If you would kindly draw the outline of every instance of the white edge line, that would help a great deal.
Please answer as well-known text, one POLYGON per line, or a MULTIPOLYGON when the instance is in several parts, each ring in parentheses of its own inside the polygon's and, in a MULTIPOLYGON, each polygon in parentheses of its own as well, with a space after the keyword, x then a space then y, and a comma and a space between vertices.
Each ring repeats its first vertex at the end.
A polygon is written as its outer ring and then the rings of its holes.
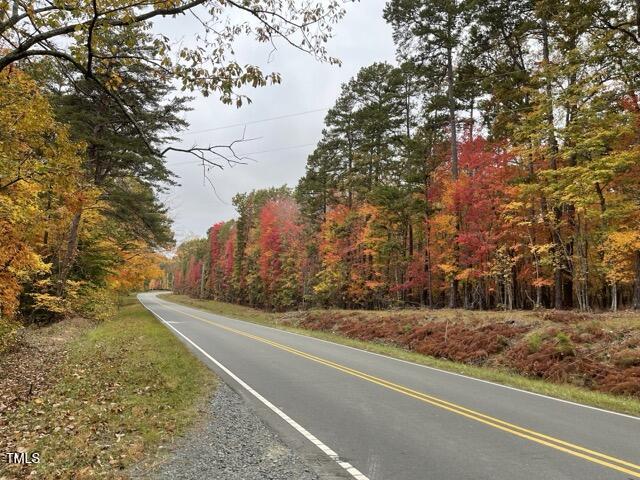
POLYGON ((175 328, 166 320, 149 308, 139 299, 138 299, 145 309, 146 309, 161 321, 168 327, 174 331, 188 342, 240 385, 262 403, 285 421, 312 443, 316 446, 332 460, 341 467, 356 480, 370 480, 366 476, 348 462, 340 460, 338 454, 323 443, 312 434, 255 390, 221 363, 214 358, 189 338, 175 328))
POLYGON ((355 347, 350 346, 304 334, 293 332, 248 321, 222 315, 195 308, 190 307, 166 300, 158 299, 159 301, 204 313, 247 323, 268 329, 331 344, 369 354, 427 369, 471 380, 488 384, 507 389, 552 400, 584 408, 615 415, 635 420, 640 422, 640 417, 580 403, 526 390, 520 388, 502 384, 442 369, 405 360, 355 347))

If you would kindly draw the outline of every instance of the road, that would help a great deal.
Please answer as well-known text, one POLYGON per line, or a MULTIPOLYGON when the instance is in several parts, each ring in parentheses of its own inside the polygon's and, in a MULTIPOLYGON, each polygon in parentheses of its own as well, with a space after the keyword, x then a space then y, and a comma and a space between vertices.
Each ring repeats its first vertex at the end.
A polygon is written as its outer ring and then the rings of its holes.
POLYGON ((546 397, 362 351, 337 344, 233 319, 161 300, 153 292, 139 295, 142 303, 261 412, 266 420, 309 457, 312 451, 335 466, 332 474, 359 480, 415 480, 420 479, 449 480, 528 480, 532 479, 561 480, 640 479, 640 418, 613 413, 546 397))

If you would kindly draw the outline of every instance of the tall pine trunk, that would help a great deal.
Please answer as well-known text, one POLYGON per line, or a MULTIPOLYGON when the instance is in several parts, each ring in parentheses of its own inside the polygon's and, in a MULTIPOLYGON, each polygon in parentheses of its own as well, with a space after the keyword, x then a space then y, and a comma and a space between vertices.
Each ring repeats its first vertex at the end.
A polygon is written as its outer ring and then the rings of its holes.
POLYGON ((426 275, 427 282, 427 286, 423 287, 422 296, 422 302, 429 307, 433 307, 432 280, 432 276, 430 252, 430 223, 428 201, 428 197, 430 182, 428 168, 424 176, 425 213, 424 211, 425 225, 425 236, 424 259, 423 271, 426 275))
MULTIPOLYGON (((457 138, 456 109, 454 90, 453 48, 450 44, 447 49, 447 91, 450 131, 451 167, 451 175, 453 180, 456 181, 459 175, 458 164, 457 138)), ((451 281, 450 285, 449 302, 449 308, 456 308, 458 305, 458 280, 454 277, 451 281)), ((453 244, 455 270, 457 270, 459 257, 457 237, 453 244)), ((460 228, 460 221, 458 207, 459 206, 455 205, 456 226, 456 238, 460 228)), ((451 30, 448 35, 451 36, 451 30)))

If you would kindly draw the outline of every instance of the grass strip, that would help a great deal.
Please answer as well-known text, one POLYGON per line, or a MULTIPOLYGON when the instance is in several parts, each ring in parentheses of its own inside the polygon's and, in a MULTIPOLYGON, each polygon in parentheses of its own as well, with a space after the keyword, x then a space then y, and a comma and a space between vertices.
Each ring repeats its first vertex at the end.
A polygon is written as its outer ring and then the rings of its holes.
POLYGON ((184 295, 161 294, 160 298, 176 303, 201 309, 233 318, 273 327, 329 341, 415 363, 498 383, 549 396, 631 415, 640 416, 640 400, 629 396, 616 395, 590 390, 573 385, 548 382, 541 379, 526 377, 503 369, 470 365, 432 357, 387 344, 354 339, 330 332, 305 329, 284 325, 278 322, 281 315, 243 306, 211 300, 194 299, 184 295))
POLYGON ((7 472, 22 477, 30 473, 38 478, 122 478, 125 468, 142 459, 183 431, 196 419, 199 407, 215 385, 215 377, 177 338, 138 303, 128 302, 115 317, 89 329, 70 343, 68 355, 58 371, 59 380, 43 398, 34 398, 22 406, 15 419, 25 431, 23 449, 40 453, 40 463, 7 472))

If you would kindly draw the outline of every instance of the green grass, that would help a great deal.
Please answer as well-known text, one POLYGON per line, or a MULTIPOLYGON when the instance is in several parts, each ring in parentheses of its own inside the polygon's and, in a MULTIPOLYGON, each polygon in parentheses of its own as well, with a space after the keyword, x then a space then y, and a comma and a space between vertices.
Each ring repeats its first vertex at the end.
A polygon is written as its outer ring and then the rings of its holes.
POLYGON ((115 317, 88 330, 70 344, 68 357, 59 370, 60 380, 44 398, 37 398, 26 404, 20 413, 24 422, 30 423, 28 430, 47 434, 25 437, 25 448, 41 453, 41 463, 35 466, 37 478, 86 478, 93 477, 120 478, 125 468, 157 450, 158 446, 171 441, 172 437, 182 432, 196 419, 199 405, 215 385, 215 377, 179 340, 139 304, 128 301, 115 317))
POLYGON ((610 410, 640 416, 640 400, 631 397, 613 395, 594 391, 568 384, 559 384, 522 376, 503 369, 475 366, 427 356, 391 345, 352 339, 335 333, 303 329, 280 324, 278 320, 282 315, 222 302, 194 299, 183 295, 161 294, 161 298, 177 303, 203 309, 214 313, 269 326, 305 335, 404 360, 514 387, 533 392, 610 410))

